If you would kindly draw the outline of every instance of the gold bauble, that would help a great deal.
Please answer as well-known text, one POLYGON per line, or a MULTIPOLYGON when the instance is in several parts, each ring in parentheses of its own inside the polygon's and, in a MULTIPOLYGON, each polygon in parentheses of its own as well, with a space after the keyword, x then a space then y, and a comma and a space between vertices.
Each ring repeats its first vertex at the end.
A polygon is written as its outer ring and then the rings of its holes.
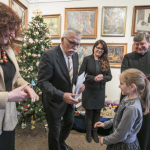
POLYGON ((39 92, 38 95, 42 95, 42 92, 39 92))

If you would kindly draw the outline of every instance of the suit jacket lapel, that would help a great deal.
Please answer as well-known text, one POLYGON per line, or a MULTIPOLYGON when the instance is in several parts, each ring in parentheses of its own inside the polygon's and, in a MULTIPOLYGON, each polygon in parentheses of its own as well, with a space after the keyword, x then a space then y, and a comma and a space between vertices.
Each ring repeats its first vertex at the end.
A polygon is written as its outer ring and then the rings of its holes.
POLYGON ((94 55, 91 55, 92 61, 91 65, 92 64, 94 64, 93 68, 93 72, 95 73, 96 76, 96 67, 94 55))
POLYGON ((65 77, 70 84, 71 84, 70 79, 70 78, 67 66, 65 61, 64 56, 60 48, 60 44, 58 47, 56 57, 57 55, 57 61, 65 77))

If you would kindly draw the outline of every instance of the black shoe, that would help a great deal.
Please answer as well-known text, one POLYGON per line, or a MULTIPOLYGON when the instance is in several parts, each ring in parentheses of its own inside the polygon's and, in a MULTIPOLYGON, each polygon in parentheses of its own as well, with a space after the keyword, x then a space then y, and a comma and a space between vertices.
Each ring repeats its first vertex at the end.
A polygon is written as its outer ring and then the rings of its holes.
POLYGON ((70 146, 66 145, 64 146, 60 146, 60 150, 73 150, 70 146))
POLYGON ((90 144, 91 140, 91 131, 86 131, 86 139, 90 144))
POLYGON ((97 134, 97 130, 94 129, 92 134, 93 138, 96 143, 99 143, 99 139, 97 134))

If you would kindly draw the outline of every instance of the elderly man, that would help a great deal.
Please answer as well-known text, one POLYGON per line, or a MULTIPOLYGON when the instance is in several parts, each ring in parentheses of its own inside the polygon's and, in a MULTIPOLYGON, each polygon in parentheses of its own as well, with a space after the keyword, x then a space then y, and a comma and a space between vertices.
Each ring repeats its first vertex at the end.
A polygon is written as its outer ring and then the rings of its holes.
MULTIPOLYGON (((135 51, 131 53, 125 55, 123 60, 121 68, 121 72, 127 69, 131 68, 135 68, 141 71, 146 75, 148 80, 150 80, 150 52, 148 49, 150 45, 149 43, 150 39, 150 35, 146 32, 139 32, 134 38, 135 51)), ((148 115, 143 115, 143 122, 142 127, 140 131, 137 136, 140 144, 141 149, 144 150, 149 150, 150 148, 150 114, 146 114, 148 115)), ((122 98, 124 97, 122 96, 121 96, 122 98)))
MULTIPOLYGON (((71 28, 67 28, 64 32, 64 33, 61 39, 61 44, 58 46, 49 50, 42 55, 39 66, 38 77, 38 87, 42 90, 43 94, 43 102, 44 108, 46 112, 49 129, 48 142, 49 140, 49 150, 72 150, 72 148, 65 143, 65 141, 69 134, 74 122, 74 109, 73 104, 77 103, 78 101, 73 98, 76 94, 72 94, 72 90, 73 84, 77 82, 76 81, 78 73, 78 55, 75 51, 79 45, 80 43, 81 38, 81 34, 78 30, 71 28), (63 115, 63 121, 61 124, 61 118, 63 115)), ((85 87, 86 86, 82 85, 78 93, 82 93, 85 87)))

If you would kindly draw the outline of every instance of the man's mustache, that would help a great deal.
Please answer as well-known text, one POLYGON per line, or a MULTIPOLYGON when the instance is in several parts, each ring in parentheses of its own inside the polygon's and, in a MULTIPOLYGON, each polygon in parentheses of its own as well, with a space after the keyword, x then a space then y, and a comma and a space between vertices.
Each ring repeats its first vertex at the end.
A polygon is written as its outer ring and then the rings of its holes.
POLYGON ((68 52, 77 52, 77 50, 69 49, 68 52))

